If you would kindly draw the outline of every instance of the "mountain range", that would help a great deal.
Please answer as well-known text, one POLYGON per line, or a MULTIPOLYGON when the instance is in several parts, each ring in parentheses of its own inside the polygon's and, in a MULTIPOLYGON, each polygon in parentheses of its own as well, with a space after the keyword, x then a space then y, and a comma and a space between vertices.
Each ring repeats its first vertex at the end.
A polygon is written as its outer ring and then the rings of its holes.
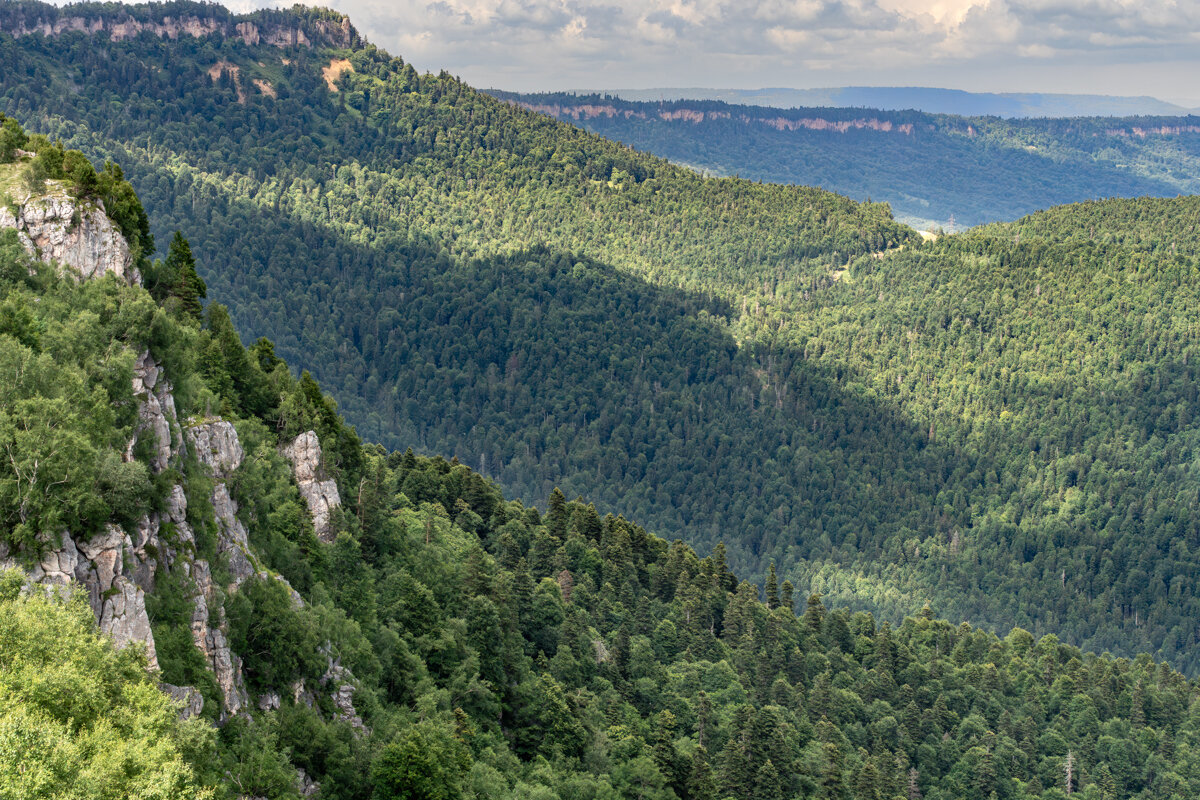
POLYGON ((1054 93, 992 93, 928 87, 857 87, 807 89, 781 88, 744 89, 681 88, 616 89, 591 89, 572 92, 578 95, 608 94, 625 100, 648 102, 680 100, 713 100, 738 105, 768 106, 782 109, 799 108, 861 108, 899 111, 910 110, 960 116, 994 116, 1008 119, 1031 118, 1167 116, 1190 115, 1197 109, 1147 96, 1140 97, 1054 93))
POLYGON ((926 229, 956 230, 990 222, 1009 221, 1054 205, 1117 196, 1172 197, 1195 192, 1200 184, 1200 117, 1085 117, 1007 120, 989 116, 968 116, 858 108, 776 108, 700 100, 627 101, 604 95, 494 93, 501 98, 712 175, 736 175, 756 180, 818 186, 861 200, 886 201, 901 221, 926 229))
POLYGON ((0 386, 0 521, 0 713, 0 788, 27 797, 70 786, 77 796, 693 798, 1185 798, 1200 792, 1196 695, 1200 476, 1196 471, 1200 205, 1195 197, 1114 199, 1065 205, 953 235, 922 235, 892 218, 890 208, 813 188, 707 176, 412 66, 372 46, 338 13, 303 8, 238 15, 207 3, 64 6, 5 1, 0 25, 0 386))

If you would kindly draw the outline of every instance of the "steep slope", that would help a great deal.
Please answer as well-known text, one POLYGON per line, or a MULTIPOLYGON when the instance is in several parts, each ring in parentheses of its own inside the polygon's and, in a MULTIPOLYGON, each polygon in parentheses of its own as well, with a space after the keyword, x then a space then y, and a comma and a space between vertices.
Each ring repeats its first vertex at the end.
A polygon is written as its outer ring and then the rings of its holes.
POLYGON ((131 651, 115 652, 111 641, 97 632, 91 614, 78 604, 66 604, 53 595, 24 594, 22 577, 14 571, 0 572, 0 682, 0 794, 16 799, 63 796, 100 800, 109 797, 182 798, 211 797, 198 784, 184 756, 191 742, 208 734, 197 722, 179 720, 172 699, 160 692, 146 672, 144 661, 131 651))
MULTIPOLYGON (((251 47, 242 39, 181 39, 177 44, 149 36, 107 43, 102 59, 87 34, 68 30, 55 37, 20 36, 4 46, 8 76, 31 72, 49 81, 68 80, 77 92, 13 80, 3 88, 11 108, 30 108, 30 118, 93 155, 117 155, 154 213, 159 238, 178 226, 203 254, 199 269, 214 290, 235 301, 235 320, 247 338, 268 334, 291 361, 310 369, 338 393, 342 408, 371 438, 457 453, 527 498, 544 498, 555 481, 676 533, 697 519, 714 531, 750 517, 755 527, 800 486, 784 469, 755 475, 762 454, 845 427, 841 418, 818 434, 793 431, 791 411, 767 396, 779 377, 748 348, 738 348, 732 324, 761 306, 745 298, 786 273, 821 279, 857 253, 884 250, 913 236, 890 220, 886 207, 857 205, 824 191, 709 180, 484 97, 446 76, 418 76, 411 68, 368 47, 350 53, 251 47), (712 519, 706 504, 759 483, 768 495, 726 519, 712 519), (345 54, 353 69, 331 93, 322 70, 345 54), (687 456, 687 442, 695 438, 711 441, 709 459, 687 456), (106 112, 115 97, 132 113, 114 116, 106 112), (255 81, 268 81, 277 95, 264 94, 255 81), (678 425, 687 415, 698 419, 688 431, 678 425)), ((27 3, 25 14, 72 19, 73 11, 27 3)), ((814 394, 827 395, 824 378, 814 376, 814 394)), ((738 548, 736 563, 751 565, 745 549, 738 548)))
MULTIPOLYGON (((919 615, 894 628, 865 614, 828 609, 813 595, 798 616, 793 586, 770 573, 761 589, 732 575, 721 546, 708 558, 554 491, 544 513, 511 500, 464 464, 362 445, 308 375, 293 379, 266 340, 243 349, 219 304, 201 316, 189 245, 177 236, 163 261, 136 260, 147 289, 111 273, 88 279, 70 263, 41 264, 35 242, 8 228, 0 239, 0 368, 27 365, 6 379, 0 431, 0 539, 20 574, 0 572, 0 788, 13 796, 263 797, 714 800, 720 797, 876 800, 895 797, 956 798, 1187 798, 1200 791, 1198 685, 1143 655, 1132 661, 1100 657, 1018 629, 1003 637, 919 615), (91 595, 92 567, 135 582, 148 610, 159 670, 133 647, 116 653, 89 628, 115 594, 91 595), (199 689, 166 686, 190 721, 179 723, 140 670, 199 689), (11 492, 44 480, 52 487, 44 503, 11 492), (21 477, 31 460, 46 464, 44 477, 30 484, 21 477), (74 605, 64 605, 54 584, 81 587, 74 605), (56 425, 29 424, 38 409, 50 409, 56 425), (227 637, 226 663, 205 648, 227 637), (71 462, 42 457, 62 446, 71 462), (224 685, 221 669, 232 666, 235 684, 224 685)), ((60 195, 109 216, 77 156, 34 138, 14 163, 21 186, 45 168, 52 192, 19 197, 18 211, 60 195)))
POLYGON ((811 107, 785 109, 707 101, 632 102, 599 95, 492 93, 496 96, 643 150, 716 175, 737 175, 758 180, 818 186, 856 198, 889 202, 901 220, 924 228, 962 228, 1014 218, 1054 205, 1111 196, 1173 196, 1200 190, 1200 117, 1140 116, 1018 120, 883 110, 861 103, 844 103, 845 108, 811 107))
MULTIPOLYGON (((784 576, 897 623, 929 602, 941 614, 1006 631, 1015 624, 1097 649, 1154 653, 1192 674, 1197 670, 1195 551, 1192 372, 1194 253, 1134 244, 1126 228, 1147 244, 1188 217, 1190 200, 1063 209, 1025 224, 921 245, 879 205, 860 205, 817 190, 708 179, 484 96, 445 75, 425 77, 368 45, 306 33, 284 48, 225 33, 217 11, 201 37, 164 38, 156 28, 129 39, 68 29, 0 41, 0 90, 8 107, 27 108, 36 124, 98 155, 118 155, 154 212, 160 242, 177 226, 195 243, 201 276, 234 305, 233 320, 247 340, 267 334, 295 367, 311 369, 370 440, 456 455, 532 503, 547 498, 554 485, 707 551, 726 539, 733 568, 762 576, 773 557, 784 576)), ((335 18, 316 12, 235 18, 268 36, 335 18)), ((85 11, 148 20, 203 15, 209 6, 176 6, 85 11)), ((72 20, 75 10, 17 3, 23 15, 72 20)))

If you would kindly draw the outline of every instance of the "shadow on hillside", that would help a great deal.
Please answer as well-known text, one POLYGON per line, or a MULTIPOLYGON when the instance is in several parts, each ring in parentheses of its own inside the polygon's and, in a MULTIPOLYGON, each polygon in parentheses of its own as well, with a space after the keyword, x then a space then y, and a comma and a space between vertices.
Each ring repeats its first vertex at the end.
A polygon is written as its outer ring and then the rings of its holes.
POLYGON ((246 341, 267 335, 295 369, 310 369, 365 437, 399 449, 413 444, 428 452, 452 455, 498 480, 512 496, 541 504, 554 485, 630 517, 667 537, 681 536, 704 551, 722 539, 731 545, 731 562, 745 574, 758 573, 768 556, 788 561, 878 555, 877 543, 885 531, 945 531, 966 521, 947 519, 933 501, 946 478, 971 474, 972 459, 930 443, 927 427, 906 421, 895 408, 874 404, 842 391, 838 380, 790 351, 756 354, 737 345, 724 325, 732 310, 718 300, 648 283, 586 258, 541 249, 490 259, 455 262, 428 243, 380 237, 372 247, 346 241, 335 230, 220 196, 197 212, 190 197, 176 197, 170 207, 150 208, 160 242, 177 226, 191 241, 212 298, 227 304, 246 341))

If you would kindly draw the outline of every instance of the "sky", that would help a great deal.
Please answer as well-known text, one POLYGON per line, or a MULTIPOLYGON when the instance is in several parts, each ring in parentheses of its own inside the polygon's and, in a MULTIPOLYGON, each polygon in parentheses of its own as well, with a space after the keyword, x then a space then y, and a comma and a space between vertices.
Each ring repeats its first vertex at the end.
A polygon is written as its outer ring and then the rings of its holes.
MULTIPOLYGON (((1056 92, 1150 96, 1200 107, 1200 0, 765 0, 739 3, 708 0, 333 0, 328 4, 345 13, 369 40, 423 70, 446 70, 479 87, 525 91, 588 88, 708 87, 723 88, 874 86, 930 86, 980 91, 1056 92)), ((242 10, 273 3, 269 0, 234 0, 230 6, 242 10)))

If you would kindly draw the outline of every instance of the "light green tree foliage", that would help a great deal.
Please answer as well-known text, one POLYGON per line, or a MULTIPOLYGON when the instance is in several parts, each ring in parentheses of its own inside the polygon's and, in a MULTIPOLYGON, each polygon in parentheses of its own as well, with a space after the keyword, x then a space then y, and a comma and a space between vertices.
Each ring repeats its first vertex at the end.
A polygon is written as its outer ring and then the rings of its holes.
POLYGON ((84 536, 109 521, 128 522, 143 514, 151 494, 148 473, 141 462, 125 463, 121 456, 137 418, 130 385, 136 349, 152 342, 154 332, 171 326, 149 296, 110 279, 77 284, 28 259, 11 230, 0 235, 0 422, 0 539, 25 547, 56 537, 63 528, 84 536))
POLYGON ((22 576, 16 571, 0 572, 0 797, 16 800, 55 797, 102 800, 211 797, 211 793, 198 784, 183 754, 205 743, 204 723, 180 722, 170 699, 158 690, 145 668, 144 656, 134 649, 115 650, 111 641, 97 634, 91 612, 80 597, 63 598, 38 592, 21 596, 22 576))

